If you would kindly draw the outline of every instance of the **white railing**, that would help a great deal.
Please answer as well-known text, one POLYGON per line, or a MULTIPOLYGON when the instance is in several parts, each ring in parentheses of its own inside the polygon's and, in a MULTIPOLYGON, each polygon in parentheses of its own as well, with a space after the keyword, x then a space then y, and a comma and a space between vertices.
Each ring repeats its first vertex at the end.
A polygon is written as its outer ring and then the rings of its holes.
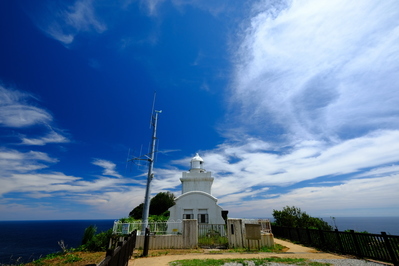
POLYGON ((245 224, 260 224, 261 226, 261 232, 262 234, 267 233, 271 233, 271 224, 269 219, 242 219, 242 224, 244 228, 245 224))
MULTIPOLYGON (((182 234, 182 223, 181 219, 176 221, 167 221, 149 222, 148 225, 151 234, 161 235, 172 234, 182 234)), ((132 231, 137 230, 137 235, 141 235, 142 222, 140 221, 132 222, 128 223, 124 223, 118 220, 114 222, 113 231, 114 234, 124 234, 122 235, 130 234, 132 231)))

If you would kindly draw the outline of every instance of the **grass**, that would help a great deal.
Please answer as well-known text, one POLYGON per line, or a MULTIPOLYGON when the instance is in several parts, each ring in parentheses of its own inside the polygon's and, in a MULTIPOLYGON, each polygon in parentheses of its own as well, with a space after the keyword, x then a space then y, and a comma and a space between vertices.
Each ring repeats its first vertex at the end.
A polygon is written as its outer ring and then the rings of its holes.
MULTIPOLYGON (((164 249, 160 250, 149 250, 148 257, 152 257, 168 255, 182 255, 192 253, 203 253, 205 252, 201 249, 164 249)), ((141 249, 135 249, 133 255, 134 258, 137 258, 141 256, 143 252, 143 250, 141 249)))
POLYGON ((297 258, 265 258, 261 259, 208 259, 200 260, 202 259, 182 260, 174 261, 169 263, 169 265, 174 266, 221 266, 227 263, 240 263, 245 266, 250 265, 260 266, 263 265, 267 265, 272 262, 276 263, 280 263, 293 265, 314 266, 326 266, 332 264, 327 263, 313 262, 305 259, 297 258))
MULTIPOLYGON (((105 252, 98 252, 76 251, 69 251, 62 253, 62 252, 50 254, 44 257, 30 263, 24 264, 24 266, 47 266, 51 265, 60 266, 71 266, 69 265, 78 266, 95 265, 102 261, 105 257, 105 252)), ((256 249, 250 250, 243 248, 216 250, 212 250, 206 253, 212 253, 217 254, 229 252, 231 253, 266 252, 282 252, 285 247, 277 244, 273 247, 261 247, 261 250, 256 249)), ((205 253, 205 249, 163 249, 161 250, 149 250, 148 257, 152 257, 170 255, 179 255, 193 253, 205 253)), ((138 249, 134 249, 133 258, 139 258, 142 254, 142 250, 138 249)), ((194 265, 203 265, 201 264, 191 264, 194 265)), ((313 265, 311 264, 302 264, 305 265, 313 265)), ((319 264, 322 265, 327 265, 325 264, 319 264)))
POLYGON ((84 252, 78 251, 80 252, 57 253, 50 254, 44 257, 34 261, 30 263, 24 264, 24 266, 48 266, 52 265, 57 266, 84 266, 92 264, 94 265, 102 261, 105 257, 105 252, 84 252))
POLYGON ((201 246, 226 246, 228 245, 228 241, 227 237, 223 237, 218 235, 214 235, 210 236, 204 236, 199 238, 198 241, 198 245, 201 246))

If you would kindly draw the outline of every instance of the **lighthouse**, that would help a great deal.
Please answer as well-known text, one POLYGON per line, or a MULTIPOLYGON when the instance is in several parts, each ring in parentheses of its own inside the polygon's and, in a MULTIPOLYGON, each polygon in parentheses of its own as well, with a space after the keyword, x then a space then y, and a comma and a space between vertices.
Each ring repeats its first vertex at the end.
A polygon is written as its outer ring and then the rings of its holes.
POLYGON ((190 168, 188 172, 183 172, 180 180, 182 184, 182 194, 174 200, 176 204, 169 209, 170 213, 169 221, 173 221, 185 219, 197 219, 199 224, 224 224, 225 222, 222 216, 222 208, 217 205, 217 198, 211 194, 211 190, 214 179, 211 172, 206 171, 204 167, 204 160, 197 154, 190 160, 190 168))
POLYGON ((180 180, 182 183, 182 194, 192 191, 201 191, 211 195, 211 189, 213 182, 214 178, 211 176, 211 172, 207 172, 204 168, 204 162, 202 158, 197 154, 192 158, 191 163, 191 169, 187 172, 183 172, 180 180))

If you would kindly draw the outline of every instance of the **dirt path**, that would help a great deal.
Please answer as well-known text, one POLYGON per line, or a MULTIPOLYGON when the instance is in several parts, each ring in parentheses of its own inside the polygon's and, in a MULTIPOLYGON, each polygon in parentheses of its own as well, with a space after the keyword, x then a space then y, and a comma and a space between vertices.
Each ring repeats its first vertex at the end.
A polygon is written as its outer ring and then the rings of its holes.
POLYGON ((344 257, 328 253, 320 252, 314 249, 295 244, 285 241, 277 239, 274 239, 275 243, 282 245, 289 249, 282 253, 215 253, 211 253, 204 251, 204 253, 192 253, 181 255, 167 255, 155 257, 141 258, 134 259, 129 262, 129 266, 168 266, 169 262, 177 260, 190 259, 206 259, 210 258, 214 259, 233 258, 265 258, 269 257, 292 258, 320 259, 347 259, 344 257))

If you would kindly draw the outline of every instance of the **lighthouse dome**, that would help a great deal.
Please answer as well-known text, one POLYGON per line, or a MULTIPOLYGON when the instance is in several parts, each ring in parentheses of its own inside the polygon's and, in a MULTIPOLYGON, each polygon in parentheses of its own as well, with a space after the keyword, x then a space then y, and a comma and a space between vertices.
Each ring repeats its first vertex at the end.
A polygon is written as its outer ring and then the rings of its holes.
POLYGON ((191 163, 191 167, 190 171, 193 170, 199 170, 200 172, 204 171, 203 165, 204 161, 199 155, 197 152, 196 155, 192 158, 191 163))

